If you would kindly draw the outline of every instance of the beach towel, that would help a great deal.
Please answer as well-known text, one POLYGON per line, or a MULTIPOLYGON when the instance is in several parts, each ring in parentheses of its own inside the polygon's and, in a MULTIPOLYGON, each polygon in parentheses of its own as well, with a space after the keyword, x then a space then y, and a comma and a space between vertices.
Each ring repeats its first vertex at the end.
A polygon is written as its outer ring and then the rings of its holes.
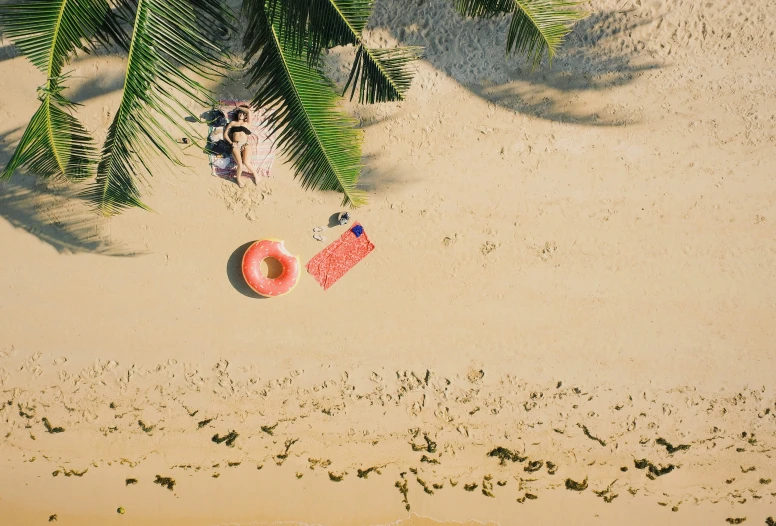
POLYGON ((309 274, 326 290, 369 254, 375 247, 360 224, 356 222, 353 227, 344 232, 340 237, 312 258, 306 265, 309 274), (354 230, 361 233, 357 235, 354 230))
MULTIPOLYGON (((275 144, 269 137, 269 131, 264 124, 265 118, 265 110, 261 110, 251 110, 251 123, 250 127, 251 133, 248 137, 248 142, 252 149, 251 160, 257 171, 257 176, 268 177, 275 157, 275 144)), ((236 171, 236 163, 232 155, 218 156, 209 153, 209 158, 212 169, 212 175, 233 181, 236 171)), ((217 109, 223 111, 229 121, 231 121, 238 106, 247 103, 242 101, 232 100, 220 100, 217 109)), ((210 143, 214 143, 223 138, 223 127, 215 128, 208 129, 210 143)), ((249 173, 244 171, 243 175, 250 177, 249 173)))

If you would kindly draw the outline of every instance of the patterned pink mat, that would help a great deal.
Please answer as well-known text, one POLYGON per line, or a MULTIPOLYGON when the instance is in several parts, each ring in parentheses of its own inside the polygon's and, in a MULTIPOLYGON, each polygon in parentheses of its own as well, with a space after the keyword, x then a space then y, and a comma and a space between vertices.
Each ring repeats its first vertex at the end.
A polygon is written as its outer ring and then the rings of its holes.
MULTIPOLYGON (((271 169, 275 156, 275 144, 269 137, 269 130, 264 126, 265 114, 264 110, 251 110, 251 123, 250 127, 252 134, 248 136, 248 141, 252 148, 251 158, 259 176, 269 177, 271 169)), ((213 175, 228 180, 234 180, 236 169, 236 163, 232 156, 218 157, 211 155, 210 160, 213 175)), ((231 120, 234 111, 240 104, 248 104, 244 101, 230 100, 220 100, 218 108, 231 120)), ((223 137, 223 128, 216 128, 211 131, 211 139, 217 140, 223 137)), ((249 173, 244 171, 243 176, 251 177, 249 173)))
POLYGON ((320 285, 326 290, 330 287, 370 253, 375 247, 368 237, 365 230, 358 238, 352 230, 360 224, 356 222, 336 240, 312 258, 306 265, 307 270, 320 285))

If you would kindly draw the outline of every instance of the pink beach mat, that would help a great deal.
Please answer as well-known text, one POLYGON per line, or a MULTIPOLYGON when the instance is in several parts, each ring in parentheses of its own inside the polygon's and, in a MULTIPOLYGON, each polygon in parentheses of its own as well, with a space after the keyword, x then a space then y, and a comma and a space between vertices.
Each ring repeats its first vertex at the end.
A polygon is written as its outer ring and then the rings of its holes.
MULTIPOLYGON (((269 130, 264 124, 266 116, 264 110, 251 110, 251 123, 250 127, 252 134, 248 136, 248 141, 252 148, 251 160, 256 167, 258 175, 262 177, 269 177, 271 168, 275 157, 275 146, 269 135, 269 130)), ((212 172, 214 176, 233 181, 236 171, 236 163, 231 155, 222 157, 211 156, 212 172)), ((250 105, 246 102, 234 100, 220 100, 218 108, 231 120, 234 111, 241 104, 250 105)), ((211 131, 210 138, 214 142, 223 137, 223 128, 216 128, 211 131)), ((250 177, 249 173, 244 171, 242 175, 250 177)))
POLYGON ((369 254, 375 247, 368 237, 365 230, 358 237, 353 231, 359 223, 355 222, 353 226, 346 231, 336 240, 312 258, 306 265, 307 270, 320 285, 326 290, 369 254))

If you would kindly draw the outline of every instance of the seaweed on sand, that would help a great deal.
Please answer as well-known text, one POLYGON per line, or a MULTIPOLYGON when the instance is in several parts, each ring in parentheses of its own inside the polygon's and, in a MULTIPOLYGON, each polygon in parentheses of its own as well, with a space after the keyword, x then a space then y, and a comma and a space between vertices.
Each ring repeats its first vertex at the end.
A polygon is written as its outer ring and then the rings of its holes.
POLYGON ((531 500, 535 500, 539 497, 535 495, 530 493, 525 493, 523 497, 520 497, 516 499, 518 503, 524 503, 526 499, 531 500))
POLYGON ((672 454, 678 451, 688 450, 691 446, 686 444, 681 444, 677 446, 674 446, 661 437, 656 440, 656 444, 666 447, 668 454, 672 454))
POLYGON ((214 420, 211 418, 203 420, 199 422, 198 423, 198 429, 200 429, 212 422, 214 420))
POLYGON ((62 468, 62 473, 67 477, 75 476, 77 477, 81 477, 86 473, 88 472, 88 468, 81 471, 74 470, 70 469, 66 469, 62 468))
POLYGON ((488 497, 495 498, 495 496, 492 492, 493 486, 492 479, 492 475, 487 475, 483 478, 482 485, 482 494, 488 497))
POLYGON ((478 486, 478 484, 476 483, 471 483, 469 484, 465 484, 464 487, 465 490, 470 492, 475 490, 478 486))
POLYGON ((289 451, 292 445, 296 443, 300 439, 289 439, 285 441, 284 446, 285 448, 283 453, 276 455, 276 458, 280 460, 275 462, 278 465, 282 465, 289 456, 289 451))
POLYGON ((428 457, 428 456, 424 454, 421 458, 419 462, 425 462, 431 464, 438 464, 440 463, 438 459, 428 457))
POLYGON ((277 423, 272 426, 261 426, 261 430, 271 436, 274 436, 273 432, 274 430, 278 425, 278 423, 277 423))
POLYGON ((538 471, 542 468, 544 464, 544 460, 538 460, 534 461, 529 461, 527 465, 524 467, 524 471, 531 473, 538 471))
POLYGON ((487 456, 492 457, 498 457, 502 466, 506 465, 506 461, 519 462, 524 462, 528 457, 522 457, 515 451, 510 450, 506 448, 499 446, 487 453, 487 456))
POLYGON ((235 440, 240 435, 236 431, 232 430, 226 435, 222 437, 217 434, 214 435, 211 440, 217 444, 225 443, 229 447, 234 447, 235 440))
POLYGON ((167 488, 168 490, 173 491, 174 485, 175 487, 176 482, 173 478, 169 477, 161 477, 160 475, 156 475, 154 482, 155 483, 167 488))
POLYGON ((634 460, 634 464, 637 469, 643 469, 648 468, 648 472, 647 477, 652 478, 662 476, 671 472, 679 466, 671 464, 664 466, 657 467, 651 462, 645 459, 639 460, 634 460))
POLYGON ((414 443, 410 442, 413 451, 422 451, 424 450, 429 453, 435 453, 437 449, 437 443, 430 439, 427 433, 424 433, 424 437, 426 444, 424 445, 418 445, 414 443))
POLYGON ((416 477, 416 480, 421 487, 423 488, 424 492, 430 495, 434 495, 434 491, 430 488, 429 487, 427 483, 419 477, 416 477))
POLYGON ((767 517, 765 522, 766 524, 766 526, 776 526, 776 519, 775 521, 771 516, 767 517))
POLYGON ((358 469, 357 472, 357 476, 360 478, 368 478, 369 473, 374 471, 378 474, 382 474, 381 473, 378 466, 373 466, 366 469, 367 470, 358 469))
POLYGON ((62 427, 54 427, 50 424, 49 420, 45 417, 42 418, 42 423, 43 423, 48 433, 54 434, 55 433, 61 433, 65 431, 66 430, 62 427))
POLYGON ((138 420, 138 424, 139 426, 144 432, 148 434, 148 433, 152 432, 155 427, 156 426, 150 425, 152 426, 147 426, 142 420, 138 420))
POLYGON ((338 475, 330 471, 328 473, 330 481, 338 482, 342 481, 347 473, 348 472, 342 472, 342 473, 338 475))
POLYGON ((57 521, 57 514, 53 514, 51 515, 50 515, 48 520, 49 522, 53 522, 57 521))
POLYGON ((546 462, 547 471, 549 475, 554 475, 557 471, 558 466, 554 463, 550 461, 546 462))
POLYGON ((395 486, 400 492, 403 496, 402 501, 407 511, 410 511, 410 505, 408 499, 408 484, 404 477, 405 473, 401 473, 402 480, 395 481, 395 486))
POLYGON ((588 479, 587 477, 581 482, 577 482, 569 478, 567 478, 565 482, 565 486, 567 490, 580 491, 585 491, 588 487, 588 479))
POLYGON ((138 483, 138 480, 133 478, 127 478, 125 481, 125 486, 134 485, 138 483))
POLYGON ((727 522, 731 524, 740 524, 746 521, 746 517, 743 517, 739 518, 727 518, 726 521, 727 522))
POLYGON ((600 497, 607 503, 611 503, 614 499, 618 497, 618 494, 611 492, 611 489, 616 480, 604 489, 599 491, 593 490, 593 493, 600 497))
POLYGON ((578 424, 578 426, 582 428, 584 435, 590 439, 596 441, 602 446, 606 447, 606 442, 603 440, 591 434, 587 427, 584 425, 578 424))

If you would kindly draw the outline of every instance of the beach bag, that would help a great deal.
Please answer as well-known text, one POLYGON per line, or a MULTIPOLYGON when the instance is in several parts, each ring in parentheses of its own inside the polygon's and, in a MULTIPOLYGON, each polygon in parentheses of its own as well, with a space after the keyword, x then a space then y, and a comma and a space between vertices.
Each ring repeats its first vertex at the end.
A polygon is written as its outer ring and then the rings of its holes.
POLYGON ((215 108, 210 111, 207 119, 207 123, 214 128, 225 127, 228 123, 227 117, 223 111, 215 108))
POLYGON ((209 143, 206 147, 206 152, 214 155, 221 156, 229 156, 232 152, 232 145, 225 140, 221 139, 213 143, 209 143))

